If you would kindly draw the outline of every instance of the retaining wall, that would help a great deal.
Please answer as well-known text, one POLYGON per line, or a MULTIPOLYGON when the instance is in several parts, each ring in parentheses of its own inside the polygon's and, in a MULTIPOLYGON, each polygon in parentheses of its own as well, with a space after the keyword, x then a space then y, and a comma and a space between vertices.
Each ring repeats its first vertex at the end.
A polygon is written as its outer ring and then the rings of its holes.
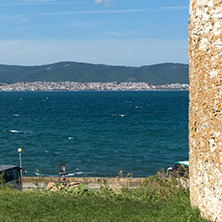
MULTIPOLYGON (((107 184, 111 187, 116 186, 122 187, 126 186, 131 187, 136 187, 142 184, 143 182, 146 178, 116 178, 118 177, 112 178, 111 178, 91 177, 67 177, 66 180, 67 183, 75 182, 85 184, 88 188, 93 189, 98 189, 103 183, 103 179, 105 180, 107 184)), ((49 182, 52 182, 57 183, 61 182, 61 178, 59 177, 23 177, 23 189, 26 190, 37 188, 36 184, 42 188, 46 188, 49 182)))

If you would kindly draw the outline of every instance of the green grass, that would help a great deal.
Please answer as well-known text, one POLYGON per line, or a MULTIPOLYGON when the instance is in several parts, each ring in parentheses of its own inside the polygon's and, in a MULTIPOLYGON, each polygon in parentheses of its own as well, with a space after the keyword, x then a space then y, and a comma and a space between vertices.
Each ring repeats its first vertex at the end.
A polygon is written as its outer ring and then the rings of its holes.
POLYGON ((116 198, 110 198, 98 196, 77 196, 70 194, 57 193, 19 192, 2 190, 0 193, 0 221, 8 222, 9 221, 21 222, 30 221, 67 221, 65 222, 74 221, 120 221, 141 221, 168 222, 191 221, 195 222, 202 221, 207 221, 200 217, 199 209, 192 209, 189 202, 189 197, 185 195, 166 201, 158 202, 149 200, 143 201, 132 199, 114 197, 116 198))
POLYGON ((3 188, 0 191, 0 221, 9 222, 32 222, 41 222, 45 221, 49 222, 54 221, 58 222, 63 221, 67 222, 72 221, 84 222, 93 221, 132 222, 148 221, 159 222, 193 222, 205 222, 208 220, 201 218, 199 210, 190 206, 189 195, 189 191, 179 186, 174 180, 166 182, 164 178, 155 176, 147 178, 146 182, 140 187, 134 190, 125 188, 120 192, 112 189, 104 182, 100 190, 95 192, 91 191, 85 192, 55 192, 49 191, 37 192, 21 192, 3 188))

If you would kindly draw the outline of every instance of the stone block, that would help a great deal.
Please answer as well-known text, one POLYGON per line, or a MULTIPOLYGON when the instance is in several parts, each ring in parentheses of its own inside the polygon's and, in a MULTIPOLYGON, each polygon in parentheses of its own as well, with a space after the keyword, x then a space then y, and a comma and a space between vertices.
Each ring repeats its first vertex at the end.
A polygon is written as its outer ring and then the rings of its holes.
POLYGON ((190 184, 191 204, 198 207, 205 217, 213 221, 222 222, 222 0, 190 0, 189 42, 189 64, 190 86, 189 90, 190 94, 189 111, 189 152, 190 184))

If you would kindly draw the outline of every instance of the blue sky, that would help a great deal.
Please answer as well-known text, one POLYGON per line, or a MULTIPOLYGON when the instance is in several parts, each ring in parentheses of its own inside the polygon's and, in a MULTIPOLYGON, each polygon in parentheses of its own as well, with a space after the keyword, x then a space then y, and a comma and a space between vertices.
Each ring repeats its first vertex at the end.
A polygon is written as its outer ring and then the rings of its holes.
POLYGON ((25 65, 39 65, 52 63, 62 61, 73 61, 100 64, 136 66, 155 64, 165 62, 188 63, 188 29, 189 7, 189 0, 62 0, 0 0, 0 64, 25 65))

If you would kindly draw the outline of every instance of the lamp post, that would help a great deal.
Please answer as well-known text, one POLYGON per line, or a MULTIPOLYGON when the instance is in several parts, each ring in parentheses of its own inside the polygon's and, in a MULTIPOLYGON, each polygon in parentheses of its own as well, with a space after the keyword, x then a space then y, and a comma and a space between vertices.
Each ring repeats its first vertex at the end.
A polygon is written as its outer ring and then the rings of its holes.
POLYGON ((22 177, 22 157, 21 159, 22 148, 19 148, 18 150, 19 154, 20 165, 20 169, 21 179, 22 177))
POLYGON ((66 178, 65 177, 66 173, 65 164, 59 164, 59 174, 61 177, 62 183, 65 187, 66 185, 66 180, 65 182, 66 178))

